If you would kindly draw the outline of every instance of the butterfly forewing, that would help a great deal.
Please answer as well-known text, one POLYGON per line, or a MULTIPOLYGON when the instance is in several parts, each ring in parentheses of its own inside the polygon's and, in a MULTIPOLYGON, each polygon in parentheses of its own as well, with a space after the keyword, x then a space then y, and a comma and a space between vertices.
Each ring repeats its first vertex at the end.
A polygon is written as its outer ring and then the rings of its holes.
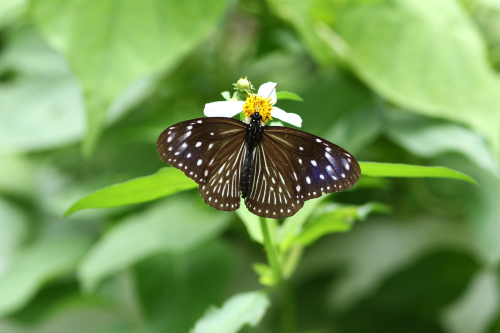
POLYGON ((179 123, 167 128, 160 136, 157 142, 157 149, 163 161, 181 170, 190 178, 199 184, 199 191, 205 202, 216 209, 233 211, 239 207, 240 199, 240 180, 244 156, 246 152, 245 131, 245 123, 229 118, 202 118, 179 123))
POLYGON ((199 186, 199 191, 202 197, 207 204, 219 210, 228 211, 233 211, 239 208, 240 202, 240 182, 244 159, 246 152, 246 144, 243 133, 243 138, 237 136, 232 140, 226 142, 215 155, 210 158, 208 169, 208 178, 206 183, 199 186))

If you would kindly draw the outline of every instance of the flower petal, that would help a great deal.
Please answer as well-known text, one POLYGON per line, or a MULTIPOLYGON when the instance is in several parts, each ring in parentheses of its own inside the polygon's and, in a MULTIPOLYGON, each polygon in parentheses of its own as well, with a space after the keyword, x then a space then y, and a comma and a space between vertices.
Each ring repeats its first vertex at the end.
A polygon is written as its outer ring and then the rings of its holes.
POLYGON ((207 103, 205 106, 204 111, 205 116, 210 117, 232 117, 243 111, 243 107, 244 103, 243 101, 220 101, 218 102, 207 103))
POLYGON ((296 114, 292 113, 288 113, 281 109, 276 107, 273 107, 271 114, 272 118, 277 118, 283 121, 291 124, 298 127, 301 127, 302 120, 300 116, 296 114))
POLYGON ((277 102, 276 89, 277 83, 272 82, 268 82, 260 86, 257 94, 265 98, 271 97, 271 104, 273 105, 277 102))

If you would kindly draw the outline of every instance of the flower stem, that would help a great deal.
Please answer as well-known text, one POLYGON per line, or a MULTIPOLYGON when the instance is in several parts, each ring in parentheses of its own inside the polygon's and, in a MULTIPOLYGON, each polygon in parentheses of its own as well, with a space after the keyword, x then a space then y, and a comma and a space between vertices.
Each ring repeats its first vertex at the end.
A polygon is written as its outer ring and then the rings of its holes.
POLYGON ((276 279, 277 284, 281 283, 283 279, 281 268, 279 264, 276 248, 273 243, 270 236, 267 224, 265 218, 261 217, 259 219, 262 232, 264 239, 264 245, 266 250, 266 254, 270 265, 274 275, 276 279))

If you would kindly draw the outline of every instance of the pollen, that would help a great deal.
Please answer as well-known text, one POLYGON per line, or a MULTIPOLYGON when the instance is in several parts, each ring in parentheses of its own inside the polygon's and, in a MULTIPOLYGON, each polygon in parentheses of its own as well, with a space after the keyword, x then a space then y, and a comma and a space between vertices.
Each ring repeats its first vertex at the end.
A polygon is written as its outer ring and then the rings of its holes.
POLYGON ((268 122, 266 121, 272 120, 271 113, 273 108, 271 102, 271 97, 265 98, 256 94, 250 94, 250 92, 243 106, 243 111, 246 117, 250 118, 251 114, 256 113, 254 112, 259 112, 262 117, 263 124, 268 122))

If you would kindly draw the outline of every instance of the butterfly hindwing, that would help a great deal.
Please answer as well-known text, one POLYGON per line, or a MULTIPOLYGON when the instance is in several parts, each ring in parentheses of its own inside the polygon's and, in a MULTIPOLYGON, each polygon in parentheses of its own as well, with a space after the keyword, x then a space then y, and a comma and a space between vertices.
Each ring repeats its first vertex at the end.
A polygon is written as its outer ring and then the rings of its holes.
POLYGON ((250 194, 245 203, 253 213, 265 217, 280 218, 294 215, 302 206, 304 201, 322 196, 322 192, 329 193, 346 190, 354 185, 359 178, 361 173, 359 165, 354 157, 345 150, 326 140, 302 131, 285 127, 277 127, 265 126, 261 144, 256 148, 255 157, 255 169, 252 178, 250 194), (278 186, 271 181, 273 174, 278 174, 281 182, 278 186), (274 192, 283 200, 274 207, 274 192), (267 199, 263 200, 267 190, 271 190, 271 196, 267 195, 267 199))
POLYGON ((159 137, 157 143, 157 149, 163 161, 181 170, 190 178, 199 184, 199 192, 207 204, 219 210, 235 210, 239 208, 240 198, 240 180, 244 156, 246 152, 245 131, 245 124, 240 121, 228 118, 202 118, 179 123, 167 128, 159 137))
POLYGON ((249 193, 245 200, 247 208, 253 213, 262 217, 275 218, 282 218, 294 215, 303 206, 303 202, 297 199, 297 194, 295 186, 291 186, 297 182, 293 179, 293 173, 290 169, 286 150, 280 149, 281 147, 274 144, 270 138, 263 134, 262 140, 256 148, 254 152, 254 168, 251 179, 251 185, 249 193))

